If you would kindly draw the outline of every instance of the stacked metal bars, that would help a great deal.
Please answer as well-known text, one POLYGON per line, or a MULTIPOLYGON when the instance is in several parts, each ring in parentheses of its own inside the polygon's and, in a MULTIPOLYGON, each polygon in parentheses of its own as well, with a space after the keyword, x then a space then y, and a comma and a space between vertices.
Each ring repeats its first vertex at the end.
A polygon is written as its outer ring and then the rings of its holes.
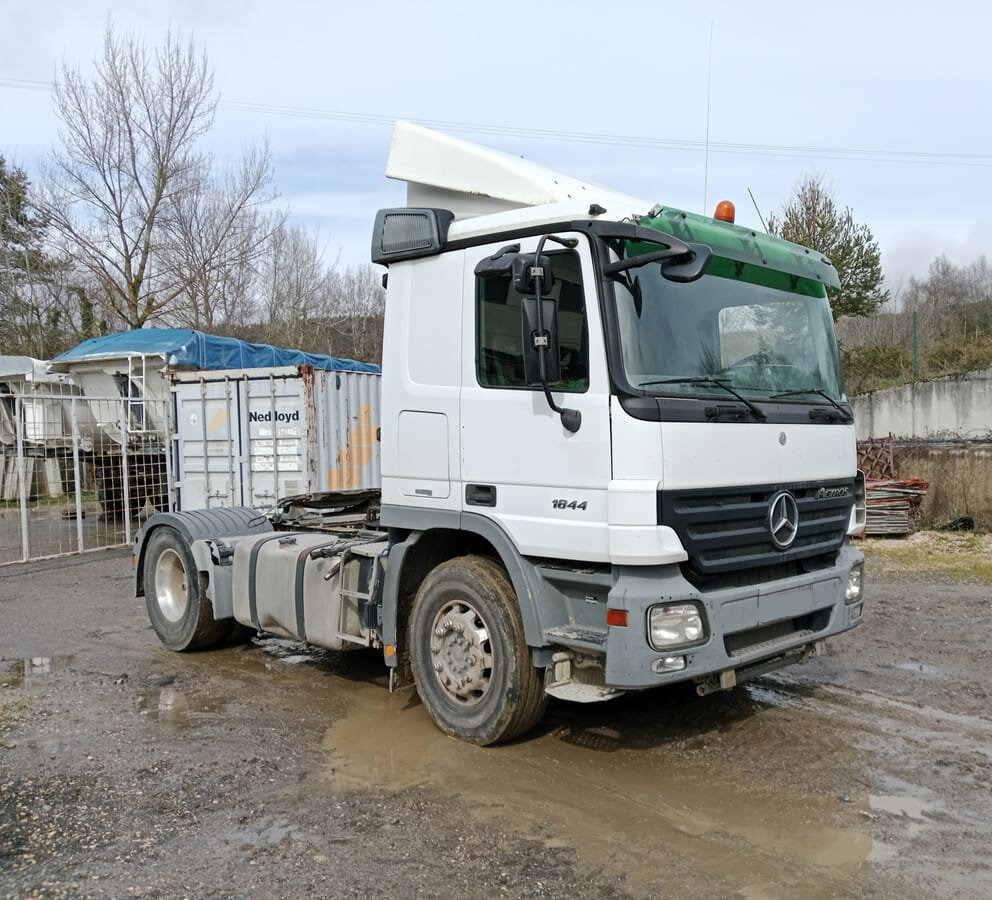
POLYGON ((920 505, 930 485, 926 482, 918 479, 899 479, 895 468, 893 452, 893 439, 891 433, 887 438, 858 441, 858 463, 866 478, 867 519, 865 535, 902 535, 914 532, 919 525, 920 505))
POLYGON ((889 479, 866 481, 867 505, 867 518, 865 535, 903 535, 912 533, 918 529, 921 502, 929 487, 928 482, 917 479, 889 479))

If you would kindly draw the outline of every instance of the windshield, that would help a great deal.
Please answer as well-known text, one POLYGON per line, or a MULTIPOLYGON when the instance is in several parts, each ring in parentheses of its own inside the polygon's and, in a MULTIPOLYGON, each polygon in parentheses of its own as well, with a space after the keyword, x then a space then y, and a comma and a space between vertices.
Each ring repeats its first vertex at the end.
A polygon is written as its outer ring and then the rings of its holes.
POLYGON ((705 396, 727 393, 718 380, 750 399, 767 399, 788 392, 786 400, 826 403, 819 391, 837 402, 844 396, 830 307, 826 298, 807 296, 711 275, 686 284, 664 280, 659 266, 650 265, 629 272, 629 281, 615 281, 616 310, 625 372, 630 385, 650 393, 705 396))

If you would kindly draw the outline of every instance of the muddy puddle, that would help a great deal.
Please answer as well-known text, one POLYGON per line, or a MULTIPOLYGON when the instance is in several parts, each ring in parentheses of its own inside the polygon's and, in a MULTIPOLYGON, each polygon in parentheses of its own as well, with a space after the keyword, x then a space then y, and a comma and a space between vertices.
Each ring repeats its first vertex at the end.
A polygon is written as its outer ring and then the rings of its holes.
MULTIPOLYGON (((253 668, 259 661, 285 682, 287 691, 319 689, 342 713, 322 737, 327 763, 319 781, 331 792, 424 790, 447 799, 448 824, 471 823, 541 841, 547 848, 575 850, 581 863, 623 875, 629 887, 652 894, 691 884, 696 873, 740 896, 836 896, 848 893, 853 879, 895 870, 909 848, 941 837, 949 821, 971 823, 975 811, 957 809, 925 783, 885 774, 885 766, 864 766, 858 761, 878 756, 883 747, 910 754, 954 748, 988 758, 992 721, 788 673, 776 673, 731 692, 700 700, 688 691, 632 695, 610 703, 584 706, 552 703, 543 723, 525 739, 497 748, 480 748, 446 737, 433 725, 412 689, 389 694, 380 657, 315 650, 293 641, 268 637, 255 642, 240 664, 253 668), (807 775, 822 762, 847 774, 836 791, 829 776, 814 790, 807 775), (766 754, 782 765, 760 763, 766 754)), ((935 868, 916 856, 918 869, 929 878, 935 868)))
POLYGON ((323 743, 329 755, 327 778, 336 789, 425 787, 451 795, 451 817, 497 818, 525 834, 542 838, 548 847, 574 847, 582 859, 597 866, 620 867, 637 884, 663 883, 678 875, 664 861, 674 855, 713 876, 731 878, 739 887, 746 872, 744 896, 770 896, 801 883, 807 891, 809 875, 814 872, 828 895, 872 855, 873 840, 861 832, 835 827, 839 802, 796 795, 785 789, 751 788, 726 775, 733 772, 733 761, 721 757, 713 767, 687 764, 665 750, 665 724, 646 725, 637 715, 629 731, 618 718, 610 726, 588 721, 581 711, 552 709, 547 731, 504 747, 480 748, 448 738, 437 730, 412 691, 391 695, 377 686, 352 684, 353 709, 327 732, 323 743))
POLYGON ((944 670, 935 665, 917 660, 900 660, 891 664, 891 667, 903 671, 931 679, 946 679, 948 676, 944 670))
POLYGON ((223 698, 188 691, 169 683, 164 683, 142 692, 139 696, 138 706, 141 715, 157 722, 163 730, 175 732, 183 731, 212 719, 224 709, 227 701, 223 698))
POLYGON ((0 660, 0 666, 4 670, 0 676, 0 685, 12 687, 30 687, 33 683, 46 679, 54 672, 68 665, 73 657, 45 657, 39 656, 12 660, 0 660))

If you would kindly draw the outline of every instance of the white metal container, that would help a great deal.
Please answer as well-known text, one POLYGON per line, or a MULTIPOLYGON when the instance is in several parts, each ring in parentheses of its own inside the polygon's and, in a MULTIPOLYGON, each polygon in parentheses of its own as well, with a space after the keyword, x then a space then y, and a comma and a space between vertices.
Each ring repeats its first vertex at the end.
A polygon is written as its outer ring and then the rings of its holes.
POLYGON ((134 448, 162 447, 167 439, 169 383, 166 356, 161 353, 131 353, 67 361, 53 361, 50 365, 53 372, 67 373, 86 401, 77 409, 78 427, 83 448, 119 455, 122 445, 134 448))
POLYGON ((378 488, 380 483, 379 429, 380 419, 380 375, 376 373, 316 370, 307 366, 262 369, 173 373, 171 388, 174 419, 173 454, 178 509, 242 506, 270 509, 279 497, 316 494, 341 489, 378 488))
POLYGON ((48 373, 45 361, 23 356, 0 356, 0 444, 11 446, 15 444, 18 430, 26 444, 51 450, 71 446, 71 427, 68 417, 68 405, 72 397, 80 393, 65 374, 48 373), (19 402, 20 427, 17 424, 17 410, 19 402))

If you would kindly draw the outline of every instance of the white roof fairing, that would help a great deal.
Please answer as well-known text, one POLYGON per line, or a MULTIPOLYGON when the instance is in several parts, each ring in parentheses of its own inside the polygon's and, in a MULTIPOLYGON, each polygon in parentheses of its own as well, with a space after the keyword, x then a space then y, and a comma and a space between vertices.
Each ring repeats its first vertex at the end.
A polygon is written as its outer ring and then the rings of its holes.
POLYGON ((597 204, 606 209, 610 221, 647 213, 652 203, 556 172, 531 161, 469 142, 405 121, 398 121, 394 129, 386 171, 387 177, 408 181, 407 201, 408 207, 434 207, 451 210, 456 219, 449 232, 449 239, 570 218, 588 218, 590 205, 597 204), (548 207, 539 211, 533 207, 548 207))

